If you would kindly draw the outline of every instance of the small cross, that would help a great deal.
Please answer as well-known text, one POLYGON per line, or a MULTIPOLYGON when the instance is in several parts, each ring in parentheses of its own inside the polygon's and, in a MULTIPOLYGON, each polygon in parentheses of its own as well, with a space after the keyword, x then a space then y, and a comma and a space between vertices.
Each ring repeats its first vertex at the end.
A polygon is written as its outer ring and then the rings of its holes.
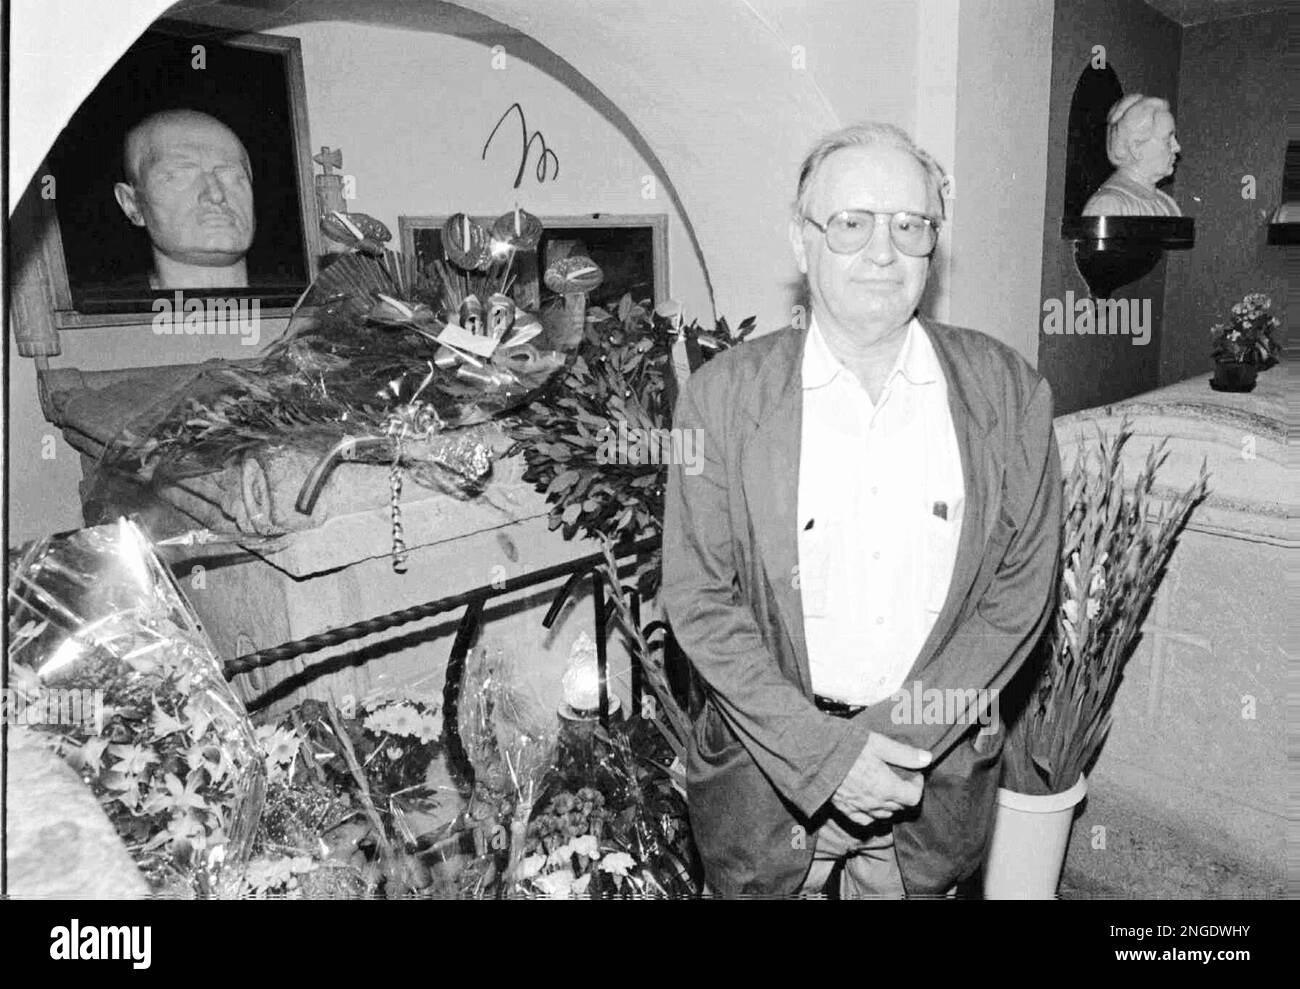
POLYGON ((320 153, 314 156, 312 160, 322 166, 324 175, 331 175, 330 166, 341 169, 342 165, 342 158, 341 149, 335 149, 331 150, 328 146, 322 146, 320 153))

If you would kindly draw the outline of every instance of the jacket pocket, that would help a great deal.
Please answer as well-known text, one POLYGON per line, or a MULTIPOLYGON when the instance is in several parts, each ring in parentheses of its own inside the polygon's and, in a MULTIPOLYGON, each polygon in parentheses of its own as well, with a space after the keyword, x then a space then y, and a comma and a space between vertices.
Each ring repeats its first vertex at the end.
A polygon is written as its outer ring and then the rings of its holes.
POLYGON ((714 702, 710 700, 705 705, 696 726, 696 741, 700 756, 707 761, 714 761, 734 746, 739 746, 740 742, 726 724, 714 702))
POLYGON ((922 573, 925 609, 936 614, 941 610, 946 599, 953 572, 961 526, 961 518, 951 519, 938 518, 928 510, 923 525, 923 560, 922 573))

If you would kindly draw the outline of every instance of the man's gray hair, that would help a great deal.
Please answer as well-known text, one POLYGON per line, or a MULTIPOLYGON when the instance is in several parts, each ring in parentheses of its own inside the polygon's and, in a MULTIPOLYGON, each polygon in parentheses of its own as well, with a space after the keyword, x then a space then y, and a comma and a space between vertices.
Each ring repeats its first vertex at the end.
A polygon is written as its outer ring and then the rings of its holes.
POLYGON ((1148 140, 1153 132, 1157 113, 1170 111, 1169 103, 1163 98, 1145 96, 1139 93, 1124 96, 1112 106, 1107 115, 1107 156, 1112 165, 1119 167, 1135 159, 1130 145, 1148 140))
POLYGON ((879 122, 864 122, 833 131, 822 137, 806 156, 800 168, 795 207, 800 216, 805 212, 815 176, 827 158, 840 150, 883 144, 910 153, 925 170, 931 193, 937 202, 940 218, 947 213, 943 193, 946 173, 930 154, 919 147, 905 131, 895 125, 879 122))

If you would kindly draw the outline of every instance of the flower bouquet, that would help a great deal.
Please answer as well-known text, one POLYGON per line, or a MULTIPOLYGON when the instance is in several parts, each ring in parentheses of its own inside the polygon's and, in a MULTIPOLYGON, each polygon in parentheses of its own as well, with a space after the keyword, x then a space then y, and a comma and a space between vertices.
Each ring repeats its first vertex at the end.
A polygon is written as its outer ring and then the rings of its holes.
POLYGON ((527 891, 552 898, 589 897, 679 897, 699 894, 701 886, 683 800, 672 784, 672 751, 649 721, 636 717, 612 724, 608 732, 594 730, 590 738, 564 739, 554 767, 528 825, 525 856, 518 872, 522 884, 527 891))
POLYGON ((443 728, 440 707, 431 699, 408 691, 397 694, 375 693, 351 710, 320 701, 307 700, 275 724, 259 726, 269 783, 266 809, 245 891, 252 896, 404 897, 410 895, 448 895, 452 889, 434 849, 445 836, 461 801, 439 782, 443 728))
POLYGON ((222 470, 263 451, 289 447, 318 457, 295 502, 299 514, 310 515, 331 472, 343 460, 384 465, 392 469, 395 558, 403 555, 398 507, 403 476, 434 490, 464 498, 480 495, 489 478, 494 457, 505 445, 490 421, 522 404, 562 368, 577 344, 567 327, 522 309, 510 294, 515 254, 535 248, 541 224, 528 214, 517 210, 510 223, 498 223, 491 234, 459 213, 443 236, 447 260, 418 270, 400 256, 366 240, 325 267, 297 303, 286 331, 254 361, 207 361, 174 401, 157 403, 131 421, 105 453, 91 486, 111 506, 123 499, 122 482, 153 489, 222 470))
POLYGON ((179 588, 134 523, 123 521, 36 541, 25 550, 10 573, 8 676, 15 708, 81 776, 93 792, 153 891, 170 895, 218 895, 238 881, 249 854, 263 800, 264 772, 251 722, 224 679, 219 661, 179 588))
POLYGON ((613 723, 607 732, 589 723, 560 717, 517 686, 513 672, 501 657, 482 653, 472 658, 466 674, 460 732, 474 773, 473 796, 459 826, 476 834, 477 855, 461 873, 461 894, 474 897, 539 896, 547 898, 692 895, 700 890, 698 867, 681 794, 674 788, 671 767, 676 754, 654 723, 638 715, 613 723))
POLYGON ((1064 482, 1064 520, 1058 608, 1037 656, 1040 673, 1022 713, 1011 727, 1004 770, 1004 786, 1023 794, 1059 793, 1072 787, 1093 764, 1109 731, 1113 704, 1125 667, 1136 649, 1143 621, 1179 537, 1207 490, 1206 469, 1191 488, 1166 501, 1152 494, 1157 473, 1168 456, 1164 441, 1149 450, 1144 465, 1131 485, 1126 482, 1121 456, 1133 433, 1126 421, 1113 439, 1100 434, 1095 452, 1079 455, 1064 482))

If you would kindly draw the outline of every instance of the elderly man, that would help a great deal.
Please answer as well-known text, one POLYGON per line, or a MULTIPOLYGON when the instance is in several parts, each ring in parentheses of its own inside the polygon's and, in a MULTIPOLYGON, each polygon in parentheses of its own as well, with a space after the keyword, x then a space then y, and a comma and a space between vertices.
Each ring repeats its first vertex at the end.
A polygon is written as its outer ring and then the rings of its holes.
POLYGON ((155 113, 134 126, 126 136, 123 162, 127 181, 115 184, 116 200, 131 223, 146 229, 151 240, 154 265, 150 278, 151 289, 244 288, 249 284, 245 258, 255 231, 250 163, 245 148, 233 131, 215 118, 197 111, 181 109, 155 113))
POLYGON ((1107 156, 1117 169, 1088 200, 1082 213, 1087 216, 1181 216, 1181 211, 1173 198, 1155 187, 1157 183, 1172 174, 1180 147, 1175 136, 1175 122, 1166 100, 1131 93, 1118 101, 1107 114, 1107 156))
POLYGON ((663 596, 674 633, 699 676, 707 699, 693 730, 687 765, 689 810, 709 887, 721 895, 819 892, 838 873, 840 895, 853 897, 946 894, 981 865, 991 824, 1006 728, 968 708, 936 717, 904 701, 928 692, 993 699, 1026 659, 1047 621, 1060 540, 1060 484, 1049 387, 1017 353, 987 336, 916 316, 943 212, 941 170, 894 126, 867 124, 830 134, 811 151, 802 168, 789 236, 812 301, 811 321, 740 345, 705 365, 683 387, 674 426, 700 430, 704 470, 670 469, 665 525, 663 596))

